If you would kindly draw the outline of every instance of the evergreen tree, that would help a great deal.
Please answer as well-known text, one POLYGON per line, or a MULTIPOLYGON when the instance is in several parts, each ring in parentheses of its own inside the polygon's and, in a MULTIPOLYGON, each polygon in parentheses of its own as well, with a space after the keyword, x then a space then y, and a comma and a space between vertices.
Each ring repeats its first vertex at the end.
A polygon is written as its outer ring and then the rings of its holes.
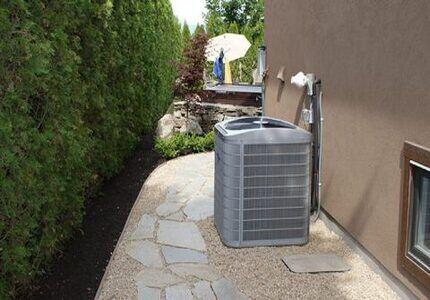
POLYGON ((182 36, 183 46, 186 47, 188 45, 191 35, 188 24, 185 21, 182 28, 182 36))
POLYGON ((193 36, 195 36, 199 34, 206 34, 206 31, 204 25, 200 24, 197 24, 195 31, 194 30, 193 36))
POLYGON ((85 201, 97 188, 103 178, 111 177, 121 168, 123 161, 135 147, 142 133, 150 129, 171 103, 173 97, 171 88, 178 73, 172 62, 179 58, 180 52, 181 31, 174 17, 169 0, 143 1, 36 1, 9 0, 0 2, 0 235, 0 299, 16 298, 19 292, 31 285, 31 280, 45 272, 52 260, 82 221, 85 201))

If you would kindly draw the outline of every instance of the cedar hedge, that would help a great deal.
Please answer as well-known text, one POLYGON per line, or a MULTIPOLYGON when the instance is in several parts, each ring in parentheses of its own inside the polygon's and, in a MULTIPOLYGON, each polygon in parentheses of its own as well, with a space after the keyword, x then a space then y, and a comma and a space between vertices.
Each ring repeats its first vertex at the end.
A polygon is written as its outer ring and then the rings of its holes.
POLYGON ((169 0, 107 0, 39 1, 10 0, 0 2, 0 267, 0 299, 13 297, 37 276, 43 273, 52 258, 82 219, 84 200, 96 184, 118 171, 124 158, 135 146, 141 133, 149 129, 171 102, 171 90, 176 72, 173 63, 180 56, 180 27, 171 10, 169 0))

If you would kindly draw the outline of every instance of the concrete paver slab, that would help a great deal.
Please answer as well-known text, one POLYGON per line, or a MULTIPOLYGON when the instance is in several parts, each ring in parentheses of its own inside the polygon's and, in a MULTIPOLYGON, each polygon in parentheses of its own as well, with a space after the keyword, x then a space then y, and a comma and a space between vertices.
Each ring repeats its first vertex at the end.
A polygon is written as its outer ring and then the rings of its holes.
POLYGON ((283 259, 284 262, 291 271, 295 273, 311 273, 334 272, 343 272, 348 271, 352 268, 339 256, 334 254, 295 254, 293 255, 286 255, 283 259))

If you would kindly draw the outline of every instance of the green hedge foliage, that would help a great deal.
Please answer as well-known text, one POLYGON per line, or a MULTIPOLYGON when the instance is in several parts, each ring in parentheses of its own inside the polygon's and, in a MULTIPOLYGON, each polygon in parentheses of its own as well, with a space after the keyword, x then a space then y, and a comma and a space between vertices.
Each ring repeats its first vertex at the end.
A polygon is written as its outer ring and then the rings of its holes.
POLYGON ((214 132, 209 132, 202 136, 195 135, 191 134, 183 134, 179 133, 174 135, 168 139, 164 140, 160 139, 156 139, 155 144, 155 148, 163 157, 167 159, 171 159, 179 156, 188 154, 192 153, 196 153, 214 150, 215 143, 214 142, 214 132))
POLYGON ((0 3, 0 299, 13 297, 36 276, 44 272, 53 256, 82 220, 84 200, 91 186, 118 171, 124 158, 133 148, 142 132, 149 129, 172 101, 171 89, 176 72, 173 63, 180 55, 180 26, 173 16, 169 0, 105 0, 41 1, 7 0, 0 3))

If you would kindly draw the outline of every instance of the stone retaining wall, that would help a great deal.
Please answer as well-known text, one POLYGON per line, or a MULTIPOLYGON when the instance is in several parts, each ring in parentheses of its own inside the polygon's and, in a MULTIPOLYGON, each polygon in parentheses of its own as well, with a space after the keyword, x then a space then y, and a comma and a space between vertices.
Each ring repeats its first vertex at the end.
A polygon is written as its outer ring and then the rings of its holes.
POLYGON ((184 101, 177 101, 172 104, 173 113, 164 115, 158 122, 156 133, 157 137, 164 139, 167 139, 175 133, 184 133, 201 134, 212 131, 215 124, 218 122, 232 118, 246 116, 260 116, 262 112, 261 108, 245 106, 241 106, 225 104, 220 104, 201 102, 191 102, 188 111, 187 108, 187 103, 184 101))
MULTIPOLYGON (((220 104, 201 102, 191 102, 189 110, 188 119, 193 119, 197 121, 205 133, 206 132, 211 131, 216 123, 231 118, 246 116, 260 116, 262 112, 261 108, 246 106, 241 106, 225 104, 220 104)), ((173 102, 174 115, 175 119, 187 118, 187 103, 184 101, 173 102)))

